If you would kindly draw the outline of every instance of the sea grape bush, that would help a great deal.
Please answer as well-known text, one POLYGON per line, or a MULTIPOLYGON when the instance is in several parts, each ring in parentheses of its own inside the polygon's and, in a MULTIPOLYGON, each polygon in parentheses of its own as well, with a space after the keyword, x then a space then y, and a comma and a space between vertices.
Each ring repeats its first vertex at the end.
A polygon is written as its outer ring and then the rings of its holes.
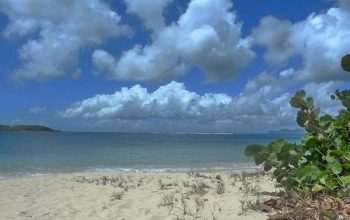
POLYGON ((273 175, 280 184, 288 191, 300 194, 306 194, 319 192, 323 192, 327 194, 342 197, 349 196, 350 190, 350 90, 338 91, 330 97, 334 100, 339 100, 344 107, 337 116, 332 116, 327 114, 320 116, 320 109, 315 108, 312 97, 307 97, 304 91, 300 90, 291 98, 290 103, 292 107, 299 109, 297 116, 297 124, 305 129, 305 134, 300 143, 290 143, 284 140, 276 140, 266 146, 260 145, 249 145, 245 150, 246 156, 253 157, 257 165, 263 164, 265 171, 273 170, 273 175))
MULTIPOLYGON (((327 114, 320 116, 320 109, 314 107, 313 97, 306 97, 305 91, 300 90, 291 98, 290 103, 292 107, 299 109, 297 113, 297 124, 301 127, 305 129, 305 133, 300 143, 290 143, 284 140, 276 140, 266 146, 256 144, 247 146, 244 153, 249 157, 253 157, 257 165, 263 164, 265 171, 273 170, 273 175, 276 179, 287 191, 301 195, 306 195, 310 193, 324 193, 328 195, 339 197, 346 197, 350 196, 350 90, 336 91, 335 94, 331 95, 331 99, 341 101, 343 108, 336 117, 327 114)), ((342 58, 341 62, 341 66, 344 71, 350 72, 350 53, 342 58)))

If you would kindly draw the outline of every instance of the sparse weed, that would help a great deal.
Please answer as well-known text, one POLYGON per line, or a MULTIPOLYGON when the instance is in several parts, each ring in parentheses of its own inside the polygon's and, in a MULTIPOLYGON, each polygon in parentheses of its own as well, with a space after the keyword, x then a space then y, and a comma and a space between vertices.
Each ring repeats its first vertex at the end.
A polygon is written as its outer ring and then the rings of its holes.
POLYGON ((192 194, 203 195, 207 193, 207 191, 208 190, 205 190, 210 188, 210 186, 206 184, 206 183, 202 181, 198 181, 197 183, 192 185, 191 195, 192 194))

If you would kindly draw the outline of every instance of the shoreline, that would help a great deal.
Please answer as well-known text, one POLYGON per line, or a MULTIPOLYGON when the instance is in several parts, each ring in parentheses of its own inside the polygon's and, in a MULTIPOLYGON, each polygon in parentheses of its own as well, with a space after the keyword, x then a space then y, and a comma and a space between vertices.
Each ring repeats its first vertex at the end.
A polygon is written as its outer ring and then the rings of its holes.
POLYGON ((66 174, 89 173, 114 173, 118 174, 139 173, 181 173, 198 172, 202 173, 225 172, 229 172, 233 171, 238 172, 246 171, 250 172, 259 171, 263 171, 263 166, 258 166, 251 164, 244 166, 240 164, 235 166, 227 167, 213 167, 191 168, 94 168, 82 170, 59 170, 36 172, 35 171, 31 172, 0 172, 0 179, 16 178, 25 177, 48 176, 66 174))
POLYGON ((142 219, 165 220, 186 219, 212 219, 216 217, 220 219, 266 219, 266 214, 258 211, 252 211, 247 207, 257 199, 262 200, 269 197, 278 190, 268 176, 253 170, 239 170, 229 170, 224 171, 198 172, 127 173, 123 172, 84 172, 60 174, 55 174, 47 176, 17 177, 6 179, 0 179, 0 219, 115 219, 125 220, 142 219), (247 195, 248 191, 255 192, 247 195))

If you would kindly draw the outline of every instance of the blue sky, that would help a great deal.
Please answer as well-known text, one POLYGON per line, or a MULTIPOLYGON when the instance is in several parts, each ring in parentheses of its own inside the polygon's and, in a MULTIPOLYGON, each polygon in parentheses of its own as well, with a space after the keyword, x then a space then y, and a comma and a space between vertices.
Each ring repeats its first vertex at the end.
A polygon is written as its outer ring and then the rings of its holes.
POLYGON ((303 0, 271 1, 245 0, 196 0, 188 1, 166 0, 154 0, 151 5, 148 0, 101 1, 96 0, 52 1, 46 0, 28 1, 20 0, 16 1, 6 0, 0 3, 0 28, 2 33, 0 40, 0 124, 41 124, 67 131, 205 132, 210 131, 258 132, 295 127, 295 111, 288 106, 288 100, 297 89, 304 89, 311 95, 315 96, 316 103, 327 113, 335 113, 340 107, 326 98, 337 88, 349 88, 349 76, 340 70, 338 63, 342 55, 350 52, 350 26, 346 23, 350 17, 350 9, 348 1, 303 0))

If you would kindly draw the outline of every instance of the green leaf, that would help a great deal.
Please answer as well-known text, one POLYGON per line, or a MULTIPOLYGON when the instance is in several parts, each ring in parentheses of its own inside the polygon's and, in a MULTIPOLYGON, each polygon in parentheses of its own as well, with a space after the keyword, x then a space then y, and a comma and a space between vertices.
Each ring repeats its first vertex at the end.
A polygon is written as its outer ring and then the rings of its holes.
POLYGON ((290 101, 290 105, 295 108, 304 108, 306 105, 306 101, 304 100, 305 96, 305 92, 304 90, 301 90, 297 91, 295 95, 294 94, 294 98, 293 96, 290 101))
POLYGON ((263 145, 253 144, 248 146, 247 146, 245 150, 245 155, 248 157, 253 157, 259 153, 264 150, 265 147, 263 145))
POLYGON ((337 187, 338 181, 333 177, 329 175, 325 175, 327 176, 324 176, 319 179, 320 183, 327 187, 327 188, 332 190, 337 187))
POLYGON ((317 184, 312 187, 312 192, 318 192, 323 190, 323 187, 321 185, 317 184))
POLYGON ((313 165, 307 165, 304 167, 300 168, 297 170, 296 171, 296 176, 301 179, 305 179, 305 178, 309 177, 314 180, 317 179, 317 178, 321 171, 320 170, 317 166, 313 165))
POLYGON ((341 65, 343 70, 349 72, 350 72, 350 54, 348 54, 344 56, 341 61, 341 65))
POLYGON ((330 151, 330 154, 334 155, 338 157, 345 156, 349 156, 349 153, 346 151, 339 149, 337 150, 330 151))
POLYGON ((336 146, 340 148, 341 147, 344 145, 343 140, 340 138, 336 138, 335 140, 336 146))
POLYGON ((334 120, 332 116, 328 114, 325 115, 321 117, 320 116, 320 121, 328 122, 332 122, 334 120))
POLYGON ((344 176, 340 178, 342 182, 346 184, 350 183, 350 175, 346 176, 344 176))
POLYGON ((327 162, 327 168, 329 168, 332 172, 333 174, 337 174, 337 175, 341 173, 342 171, 342 165, 340 163, 335 157, 331 156, 326 156, 325 158, 327 162))
POLYGON ((307 97, 306 100, 306 105, 308 108, 312 108, 315 106, 313 104, 314 102, 312 97, 307 97))
POLYGON ((258 165, 259 165, 266 161, 269 156, 269 154, 261 152, 261 153, 258 154, 254 156, 255 164, 258 165))
POLYGON ((305 124, 306 122, 309 118, 308 114, 306 112, 302 111, 298 111, 297 116, 297 124, 301 127, 305 127, 305 124))
POLYGON ((264 167, 264 171, 270 171, 272 169, 273 165, 273 163, 269 162, 265 162, 264 167))
POLYGON ((276 153, 280 151, 283 146, 287 143, 285 140, 281 139, 274 141, 270 143, 267 147, 268 152, 271 153, 276 153))
POLYGON ((318 141, 316 137, 312 136, 310 137, 306 140, 305 144, 307 148, 313 148, 318 146, 318 141))
POLYGON ((327 217, 327 219, 332 220, 338 220, 338 215, 335 211, 331 210, 326 210, 322 212, 322 216, 325 217, 327 217))

